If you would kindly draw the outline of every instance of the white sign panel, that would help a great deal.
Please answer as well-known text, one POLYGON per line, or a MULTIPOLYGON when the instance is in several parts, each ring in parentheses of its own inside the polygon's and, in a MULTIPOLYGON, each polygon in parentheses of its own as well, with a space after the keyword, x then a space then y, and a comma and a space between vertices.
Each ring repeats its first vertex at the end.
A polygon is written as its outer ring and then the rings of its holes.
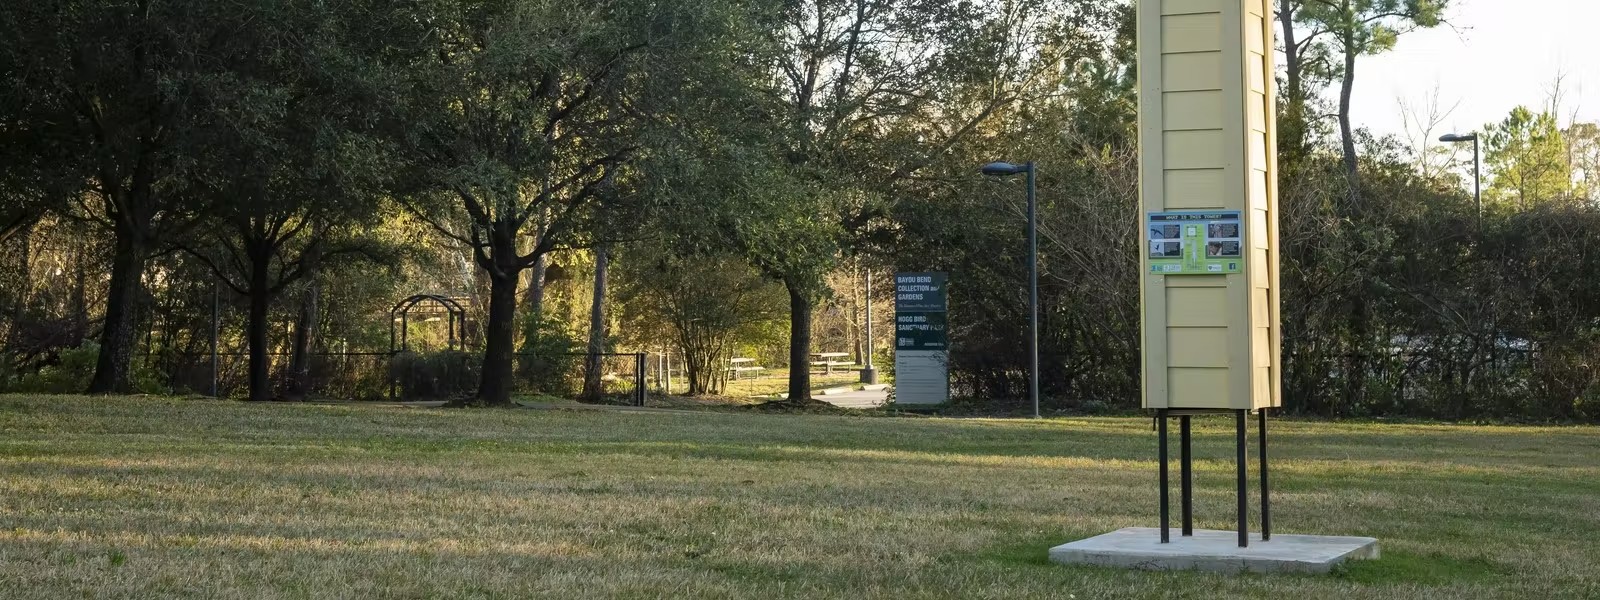
POLYGON ((947 355, 944 351, 897 351, 895 359, 895 403, 907 405, 936 405, 948 402, 949 394, 947 355))

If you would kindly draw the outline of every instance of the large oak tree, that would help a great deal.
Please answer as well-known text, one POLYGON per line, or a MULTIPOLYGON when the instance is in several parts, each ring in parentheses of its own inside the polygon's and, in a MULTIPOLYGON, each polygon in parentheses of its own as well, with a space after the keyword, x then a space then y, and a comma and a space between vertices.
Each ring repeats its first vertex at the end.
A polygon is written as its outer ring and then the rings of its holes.
POLYGON ((637 197, 616 193, 617 182, 631 162, 649 150, 652 128, 671 127, 671 113, 690 104, 701 66, 720 59, 729 12, 719 2, 661 3, 642 0, 610 0, 580 3, 557 0, 440 0, 424 3, 426 19, 418 52, 405 68, 412 77, 399 124, 412 171, 407 204, 442 235, 469 248, 477 266, 486 273, 490 287, 482 378, 475 401, 489 406, 510 404, 519 276, 554 249, 596 242, 585 225, 601 202, 630 202, 637 197))

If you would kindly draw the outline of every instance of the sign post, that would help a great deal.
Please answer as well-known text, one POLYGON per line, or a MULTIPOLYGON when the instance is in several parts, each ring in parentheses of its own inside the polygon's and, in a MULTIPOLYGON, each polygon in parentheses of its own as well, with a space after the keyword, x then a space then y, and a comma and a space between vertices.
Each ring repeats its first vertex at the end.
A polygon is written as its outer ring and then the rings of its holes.
POLYGON ((947 297, 946 291, 947 277, 946 273, 897 273, 895 277, 896 295, 895 336, 895 403, 907 405, 937 405, 949 401, 948 368, 947 297))

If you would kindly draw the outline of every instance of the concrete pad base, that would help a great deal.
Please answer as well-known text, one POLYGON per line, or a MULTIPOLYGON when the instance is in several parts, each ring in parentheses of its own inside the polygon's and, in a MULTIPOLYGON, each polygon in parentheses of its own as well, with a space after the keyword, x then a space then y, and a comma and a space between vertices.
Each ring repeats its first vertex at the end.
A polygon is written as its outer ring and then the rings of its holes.
POLYGON ((1260 534, 1251 534, 1249 547, 1239 548, 1237 531, 1195 530, 1192 537, 1183 537, 1179 528, 1171 529, 1171 544, 1161 544, 1158 528, 1127 528, 1055 547, 1048 552, 1052 562, 1151 570, 1193 570, 1234 573, 1247 571, 1265 573, 1287 572, 1304 573, 1326 573, 1343 561, 1357 559, 1375 559, 1379 557, 1378 542, 1375 538, 1274 534, 1270 541, 1262 541, 1260 534))

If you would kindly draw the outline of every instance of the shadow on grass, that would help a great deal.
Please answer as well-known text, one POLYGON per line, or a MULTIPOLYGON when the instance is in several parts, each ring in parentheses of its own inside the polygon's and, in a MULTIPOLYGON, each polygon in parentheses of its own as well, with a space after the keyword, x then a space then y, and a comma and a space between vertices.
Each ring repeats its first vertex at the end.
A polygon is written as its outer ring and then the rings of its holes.
POLYGON ((1359 584, 1374 585, 1411 584, 1415 585, 1436 586, 1489 582, 1508 574, 1509 570, 1504 566, 1482 557, 1463 558, 1434 554, 1419 554, 1385 551, 1378 560, 1351 561, 1338 567, 1333 573, 1334 577, 1359 584))
POLYGON ((1069 536, 1057 536, 1049 538, 1040 537, 1021 542, 998 546, 977 554, 974 558, 1002 564, 1007 566, 1031 568, 1040 567, 1063 567, 1050 562, 1048 554, 1050 548, 1065 542, 1069 536))

